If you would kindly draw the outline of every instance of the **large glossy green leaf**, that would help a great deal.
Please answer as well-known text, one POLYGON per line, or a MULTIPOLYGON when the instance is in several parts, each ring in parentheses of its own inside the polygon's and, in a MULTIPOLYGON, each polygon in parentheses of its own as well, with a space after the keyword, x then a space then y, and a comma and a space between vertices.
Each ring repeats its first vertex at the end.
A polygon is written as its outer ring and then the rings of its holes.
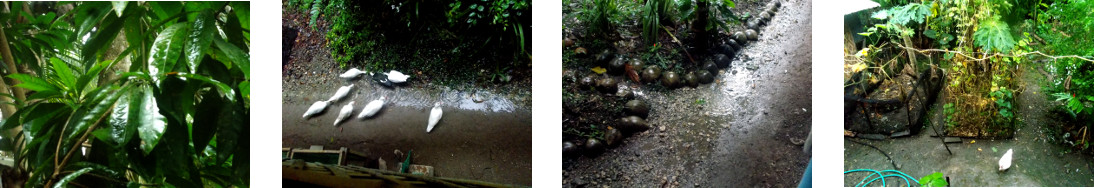
POLYGON ((1001 20, 999 15, 981 21, 978 28, 974 34, 975 45, 982 48, 985 52, 995 52, 1008 53, 1014 47, 1016 43, 1010 33, 1010 29, 1007 23, 1001 20))
POLYGON ((94 79, 100 77, 99 73, 106 67, 111 67, 116 61, 112 60, 109 60, 96 63, 88 70, 86 74, 80 76, 77 80, 77 90, 83 91, 84 89, 88 87, 88 83, 94 79))
POLYGON ((61 59, 55 58, 50 58, 50 61, 57 77, 61 83, 62 90, 66 90, 75 89, 76 77, 67 63, 63 62, 61 59))
POLYGON ((226 104, 221 97, 214 92, 205 92, 202 96, 202 101, 200 101, 196 107, 200 109, 195 112, 191 129, 191 135, 194 147, 195 153, 200 153, 205 150, 205 149, 217 130, 222 125, 218 124, 220 119, 227 117, 222 117, 222 110, 226 104))
POLYGON ((75 20, 75 24, 77 24, 76 33, 75 32, 77 38, 81 38, 88 32, 98 24, 107 14, 111 12, 111 7, 112 5, 108 2, 82 2, 76 9, 75 20))
POLYGON ((239 19, 236 15, 238 14, 228 14, 227 23, 220 26, 223 31, 226 40, 244 51, 249 51, 248 45, 249 37, 245 37, 245 32, 242 27, 239 19))
POLYGON ((239 88, 243 97, 244 101, 247 101, 249 104, 250 94, 249 89, 250 83, 249 81, 244 81, 239 84, 239 88))
POLYGON ((131 89, 127 91, 121 91, 123 94, 118 98, 119 104, 116 104, 111 114, 108 128, 97 130, 100 131, 105 131, 105 133, 97 133, 100 134, 106 134, 104 135, 95 135, 101 137, 105 136, 104 140, 108 140, 112 143, 116 144, 116 146, 122 146, 126 145, 135 133, 137 125, 129 123, 129 118, 130 114, 129 110, 134 102, 139 102, 142 98, 142 89, 131 89))
POLYGON ((49 83, 45 80, 40 78, 25 74, 12 74, 7 77, 18 80, 23 82, 15 86, 28 89, 40 92, 49 91, 59 91, 60 89, 52 84, 49 83))
MULTIPOLYGON (((234 65, 239 68, 245 74, 245 78, 249 79, 249 54, 236 46, 232 44, 217 38, 215 41, 218 47, 231 62, 232 63, 225 63, 226 66, 230 67, 234 65)), ((226 61, 220 60, 224 63, 226 61)))
POLYGON ((146 86, 141 86, 139 94, 134 94, 130 103, 129 125, 131 127, 136 127, 142 141, 141 147, 147 156, 158 143, 164 131, 166 123, 163 115, 160 114, 160 110, 157 105, 150 87, 146 86))
POLYGON ((221 93, 223 97, 229 100, 229 102, 234 102, 236 101, 235 97, 235 93, 230 86, 219 81, 210 78, 205 76, 194 74, 185 74, 181 73, 178 75, 186 78, 198 80, 206 83, 211 84, 221 93))
POLYGON ((84 168, 76 171, 72 173, 67 175, 64 177, 54 185, 54 188, 62 188, 67 187, 68 183, 73 180, 80 176, 93 170, 94 169, 90 167, 86 167, 84 168))
POLYGON ((250 2, 246 1, 234 1, 230 3, 232 9, 239 21, 239 26, 245 30, 249 30, 249 14, 250 16, 249 10, 249 6, 250 2))
POLYGON ((216 20, 213 19, 215 15, 212 10, 206 10, 197 14, 192 24, 189 36, 189 42, 186 47, 186 55, 189 66, 190 73, 196 72, 197 68, 204 56, 206 49, 208 49, 212 42, 215 35, 218 31, 215 25, 216 20))
POLYGON ((125 92, 129 87, 122 87, 118 88, 106 88, 97 99, 83 105, 80 109, 91 109, 81 116, 72 117, 77 118, 69 121, 78 121, 73 124, 72 122, 68 123, 73 126, 67 127, 65 140, 66 146, 79 140, 77 138, 89 129, 91 125, 99 123, 106 118, 108 112, 115 107, 118 100, 125 92))
MULTIPOLYGON (((217 140, 216 141, 217 145, 215 149, 218 154, 217 164, 221 164, 231 157, 228 153, 238 154, 238 149, 245 148, 247 134, 246 130, 248 126, 244 118, 246 117, 241 106, 235 103, 230 103, 221 108, 220 117, 218 120, 217 140)), ((237 162, 240 157, 247 159, 246 156, 236 156, 237 162)), ((242 164, 236 164, 233 161, 233 165, 244 165, 242 164)))
POLYGON ((123 27, 123 25, 129 21, 127 16, 118 17, 112 13, 103 20, 102 23, 97 29, 83 46, 81 57, 86 65, 82 70, 86 70, 91 66, 99 59, 96 56, 110 49, 111 44, 123 27))
POLYGON ((158 82, 159 78, 162 78, 166 72, 171 72, 181 53, 185 42, 189 27, 188 23, 176 23, 161 31, 155 40, 151 49, 148 69, 153 79, 158 82))
POLYGON ((177 14, 182 11, 183 6, 182 6, 181 2, 175 1, 152 1, 148 3, 151 8, 152 12, 158 17, 156 21, 161 21, 167 19, 173 15, 177 14))

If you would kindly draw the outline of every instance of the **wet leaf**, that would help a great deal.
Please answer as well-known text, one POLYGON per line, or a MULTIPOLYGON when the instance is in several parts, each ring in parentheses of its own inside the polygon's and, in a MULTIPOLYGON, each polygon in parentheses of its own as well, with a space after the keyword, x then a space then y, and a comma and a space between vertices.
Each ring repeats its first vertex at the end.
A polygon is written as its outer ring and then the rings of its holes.
POLYGON ((101 96, 96 96, 97 99, 85 104, 81 109, 91 109, 79 116, 75 116, 72 118, 79 118, 74 125, 66 130, 67 134, 64 140, 65 145, 71 145, 71 143, 80 141, 76 138, 86 132, 90 126, 100 122, 100 120, 105 118, 106 113, 113 109, 118 99, 128 87, 123 87, 119 88, 108 88, 103 92, 101 96))
MULTIPOLYGON (((85 65, 81 70, 86 70, 98 60, 97 55, 102 53, 110 49, 110 45, 119 33, 128 20, 128 16, 113 16, 116 14, 109 14, 112 16, 107 16, 97 28, 96 32, 92 33, 90 37, 83 46, 80 54, 85 65)), ((121 15, 120 10, 117 15, 121 15)))
POLYGON ((74 89, 76 81, 72 71, 68 64, 59 59, 54 57, 49 59, 52 65, 53 70, 56 71, 55 74, 62 84, 61 86, 63 90, 67 90, 74 89))
POLYGON ((592 71, 598 74, 602 74, 606 72, 607 70, 604 68, 598 66, 590 69, 592 70, 592 71))
POLYGON ((62 188, 67 187, 68 183, 78 177, 94 169, 90 167, 86 167, 84 168, 67 175, 64 177, 54 185, 54 188, 62 188))
POLYGON ((48 91, 59 92, 59 88, 51 84, 45 80, 40 78, 25 74, 12 74, 7 77, 18 80, 22 82, 15 87, 20 87, 32 90, 39 92, 46 92, 48 91))
MULTIPOLYGON (((242 109, 237 103, 229 103, 220 109, 220 118, 217 119, 218 129, 216 134, 217 142, 216 152, 218 153, 217 164, 222 164, 232 155, 226 155, 229 153, 239 154, 241 152, 237 149, 245 149, 248 147, 241 144, 246 144, 247 132, 244 131, 247 129, 245 122, 246 113, 244 114, 242 109)), ((242 156, 238 156, 234 159, 238 159, 242 156)), ((240 164, 232 164, 236 166, 240 164)), ((248 151, 242 151, 245 153, 248 151)))
POLYGON ((165 118, 159 113, 159 109, 154 98, 150 87, 144 86, 139 88, 139 94, 133 95, 130 102, 129 115, 129 128, 136 127, 142 142, 141 147, 147 156, 152 151, 159 141, 164 131, 165 125, 165 118))
POLYGON ((212 10, 201 11, 196 17, 189 34, 189 42, 186 46, 186 57, 191 73, 196 72, 198 66, 201 62, 202 58, 205 54, 205 52, 211 44, 215 34, 217 31, 215 25, 214 15, 212 10))
POLYGON ((196 107, 201 110, 196 111, 193 117, 194 121, 192 124, 191 133, 195 153, 201 153, 207 146, 217 130, 217 129, 223 125, 218 124, 220 118, 228 118, 220 116, 224 105, 225 104, 222 98, 214 92, 206 92, 202 96, 202 101, 198 103, 196 107))
POLYGON ((155 40, 151 49, 150 54, 148 70, 154 81, 158 82, 164 75, 164 73, 174 71, 172 68, 174 68, 184 45, 189 27, 188 23, 176 23, 161 31, 155 40))
POLYGON ((230 5, 237 18, 239 23, 240 24, 236 24, 240 26, 245 30, 250 30, 249 19, 249 2, 245 1, 232 1, 230 5))
POLYGON ((180 74, 178 75, 190 79, 195 79, 210 84, 214 85, 223 96, 231 102, 235 102, 234 98, 235 94, 234 90, 229 86, 221 82, 205 76, 193 74, 180 74))
POLYGON ((932 174, 922 177, 919 182, 922 186, 927 187, 946 187, 949 185, 948 184, 945 180, 942 173, 940 172, 936 172, 932 174))
MULTIPOLYGON (((217 38, 215 41, 218 48, 221 50, 231 63, 225 63, 225 66, 230 68, 233 64, 237 66, 244 74, 246 79, 249 79, 249 54, 245 52, 241 49, 236 46, 221 39, 217 38)), ((222 61, 223 62, 229 62, 227 61, 222 61)))

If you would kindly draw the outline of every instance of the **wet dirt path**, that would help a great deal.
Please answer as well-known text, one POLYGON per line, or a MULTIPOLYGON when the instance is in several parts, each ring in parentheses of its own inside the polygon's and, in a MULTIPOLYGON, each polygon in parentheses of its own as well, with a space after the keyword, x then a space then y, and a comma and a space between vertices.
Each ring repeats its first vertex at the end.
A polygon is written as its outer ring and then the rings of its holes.
MULTIPOLYGON (((964 138, 962 142, 948 144, 953 156, 948 153, 938 138, 930 137, 929 129, 924 129, 923 133, 906 138, 891 139, 882 141, 858 140, 879 147, 893 157, 899 166, 899 170, 917 179, 935 172, 940 172, 949 177, 951 186, 985 186, 994 187, 1017 186, 1094 186, 1094 162, 1089 154, 1071 153, 1068 148, 1059 144, 1048 129, 1052 126, 1061 123, 1051 118, 1054 114, 1049 111, 1056 105, 1041 90, 1041 85, 1046 76, 1043 72, 1023 65, 1019 83, 1023 87, 1016 94, 1018 107, 1017 114, 1024 125, 1019 127, 1013 139, 997 140, 964 138), (1014 149, 1013 165, 1007 172, 998 172, 998 160, 1008 149, 1014 149)), ((844 170, 861 169, 887 170, 894 168, 886 157, 873 148, 860 144, 844 141, 844 170)), ((862 172, 844 176, 844 186, 854 186, 870 173, 862 172)), ((942 122, 944 115, 940 110, 934 110, 931 122, 942 122)), ((903 179, 889 178, 887 182, 899 182, 900 187, 904 185, 903 179)), ((940 109, 944 103, 941 99, 934 105, 935 109, 940 109)), ((880 182, 872 185, 879 186, 880 182)))
POLYGON ((627 138, 620 146, 610 149, 596 158, 583 157, 563 159, 563 187, 651 187, 655 186, 672 187, 787 187, 796 186, 810 158, 795 141, 806 139, 811 125, 811 32, 811 20, 811 0, 785 1, 770 25, 761 30, 759 40, 750 44, 735 57, 732 67, 719 73, 715 83, 694 88, 682 88, 664 92, 646 90, 637 85, 628 85, 636 90, 636 96, 651 103, 651 114, 648 120, 653 127, 649 130, 627 138))
POLYGON ((406 159, 406 153, 412 150, 412 164, 434 166, 434 176, 477 180, 496 183, 528 186, 532 184, 531 81, 490 86, 457 86, 451 87, 432 84, 416 79, 429 72, 403 71, 411 76, 409 84, 401 87, 386 88, 366 78, 349 81, 337 77, 345 69, 339 69, 325 45, 323 30, 318 31, 305 27, 307 18, 295 13, 285 15, 282 23, 290 30, 298 31, 288 61, 283 62, 282 93, 282 147, 307 148, 312 145, 322 145, 327 149, 337 149, 341 147, 366 154, 370 158, 381 158, 386 161, 388 170, 397 170, 396 164, 406 159), (375 117, 365 120, 353 118, 337 127, 332 125, 342 107, 350 101, 355 101, 353 116, 357 115, 367 103, 382 96, 387 97, 384 107, 375 117), (324 113, 308 119, 301 119, 302 114, 314 102, 328 99, 339 87, 351 84, 355 86, 347 98, 330 104, 324 113), (426 133, 427 119, 434 102, 443 102, 444 116, 430 134, 426 133))

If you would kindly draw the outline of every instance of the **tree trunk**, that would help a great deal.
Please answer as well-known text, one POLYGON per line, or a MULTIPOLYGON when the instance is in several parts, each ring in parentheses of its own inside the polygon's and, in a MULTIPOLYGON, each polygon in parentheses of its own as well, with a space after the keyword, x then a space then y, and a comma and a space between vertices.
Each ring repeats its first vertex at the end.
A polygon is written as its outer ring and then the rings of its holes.
MULTIPOLYGON (((2 32, 4 28, 0 27, 0 53, 3 59, 9 68, 9 73, 19 73, 14 65, 13 58, 10 51, 7 40, 6 33, 2 32)), ((0 102, 7 103, 0 105, 0 111, 2 111, 3 118, 8 118, 16 111, 15 99, 8 97, 0 97, 0 102)), ((13 96, 20 101, 25 100, 25 97, 19 88, 10 87, 1 77, 0 79, 0 94, 7 94, 13 96)), ((3 12, 10 12, 6 3, 4 3, 3 12)), ((13 84, 11 86, 17 85, 18 81, 13 80, 13 84)))
POLYGON ((695 34, 694 48, 696 48, 695 51, 702 52, 708 47, 709 43, 709 34, 706 27, 708 25, 709 13, 709 3, 705 0, 698 0, 696 3, 696 10, 694 14, 696 14, 696 18, 693 22, 691 26, 695 34))

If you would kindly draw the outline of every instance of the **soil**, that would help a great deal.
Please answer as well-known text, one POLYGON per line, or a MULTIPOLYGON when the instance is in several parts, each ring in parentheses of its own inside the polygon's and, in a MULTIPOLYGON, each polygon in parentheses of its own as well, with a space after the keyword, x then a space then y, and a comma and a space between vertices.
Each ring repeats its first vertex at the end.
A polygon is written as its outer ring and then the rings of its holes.
MULTIPOLYGON (((1060 125, 1069 123, 1059 117, 1058 113, 1053 111, 1059 104, 1048 98, 1041 88, 1047 75, 1042 71, 1026 66, 1021 66, 1018 92, 1015 92, 1018 121, 1022 123, 1011 139, 964 139, 959 143, 948 144, 951 155, 938 137, 930 137, 932 129, 938 129, 945 116, 941 110, 944 100, 934 103, 930 123, 924 127, 923 133, 905 138, 876 141, 860 139, 855 140, 876 146, 892 156, 897 166, 895 168, 886 157, 873 148, 852 142, 844 142, 844 170, 863 169, 873 169, 878 170, 897 169, 917 179, 936 172, 941 172, 950 179, 950 186, 983 186, 994 187, 1017 186, 1037 187, 1060 186, 1081 187, 1094 185, 1094 162, 1089 154, 1076 152, 1069 146, 1061 144, 1065 139, 1058 130, 1060 125), (998 172, 998 160, 1009 148, 1014 150, 1012 168, 1003 172, 998 172)), ((844 186, 853 186, 861 181, 869 172, 845 174, 844 186)), ((891 186, 905 186, 904 181, 899 178, 887 178, 891 186)))
POLYGON ((297 35, 285 37, 290 39, 287 60, 283 62, 282 93, 282 147, 307 148, 312 145, 321 145, 328 149, 336 149, 342 147, 366 154, 369 159, 383 159, 390 170, 397 170, 396 163, 406 160, 406 153, 412 151, 411 164, 434 166, 434 176, 476 180, 497 183, 519 185, 532 185, 531 86, 530 73, 525 76, 515 76, 514 81, 502 84, 486 83, 449 86, 431 83, 427 78, 440 76, 417 70, 403 71, 412 76, 406 85, 389 88, 365 78, 348 81, 338 77, 343 71, 331 56, 324 39, 325 23, 321 18, 316 31, 308 26, 305 14, 284 7, 283 30, 297 35), (353 117, 338 126, 332 126, 339 110, 350 101, 355 101, 354 117, 364 105, 381 96, 387 96, 383 109, 374 117, 363 120, 353 117), (328 99, 340 86, 354 84, 353 90, 345 100, 331 103, 323 113, 308 119, 302 119, 301 115, 314 102, 328 99), (427 119, 434 102, 443 102, 444 117, 430 133, 426 132, 427 119))
MULTIPOLYGON (((752 41, 734 57, 731 68, 721 70, 712 84, 668 90, 654 86, 637 84, 631 81, 621 81, 621 89, 632 90, 635 98, 649 102, 651 109, 647 120, 653 128, 626 138, 622 144, 595 157, 583 156, 565 157, 563 161, 563 187, 692 187, 733 185, 739 187, 791 187, 797 185, 811 157, 810 153, 804 152, 800 143, 809 135, 811 123, 811 32, 811 19, 811 0, 792 0, 784 1, 769 25, 761 29, 758 41, 752 41)), ((566 68, 570 71, 589 73, 588 68, 566 68)), ((763 6, 750 5, 751 9, 759 10, 763 6)), ((761 5, 768 2, 752 2, 761 5)), ((563 89, 572 89, 572 84, 563 89)), ((627 40, 641 40, 636 37, 627 40)))

